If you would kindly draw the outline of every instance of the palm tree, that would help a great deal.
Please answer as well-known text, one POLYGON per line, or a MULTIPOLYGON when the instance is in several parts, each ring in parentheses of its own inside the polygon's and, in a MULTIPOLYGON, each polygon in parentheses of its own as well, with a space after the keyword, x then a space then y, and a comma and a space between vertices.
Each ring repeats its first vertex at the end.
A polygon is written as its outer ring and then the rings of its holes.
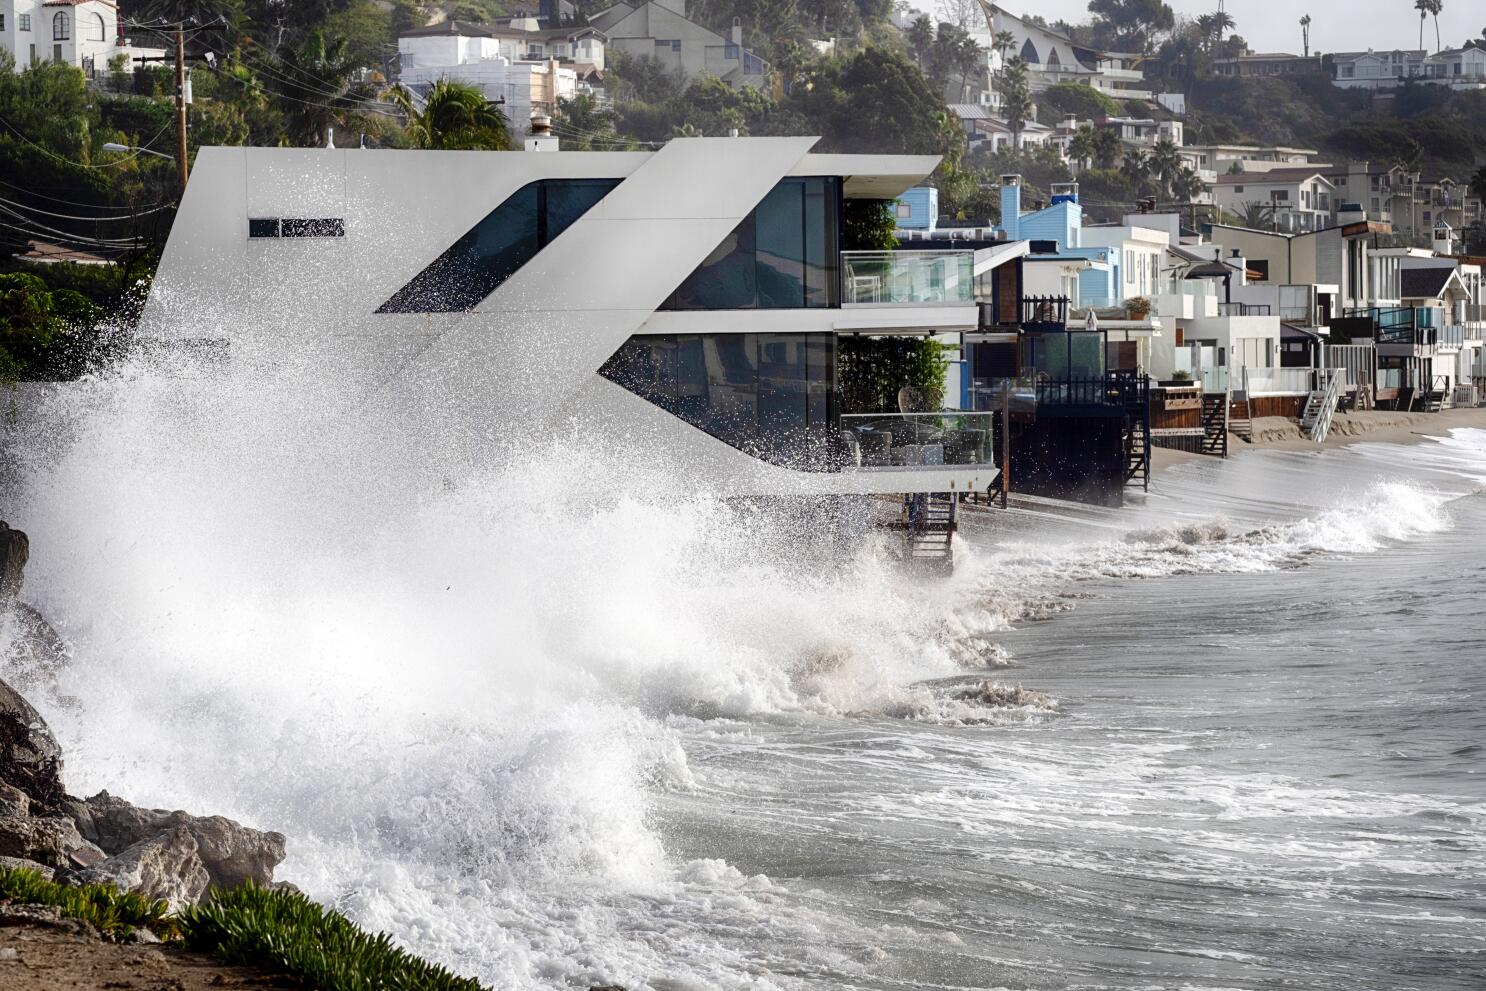
POLYGON ((1018 56, 1014 56, 1007 63, 1001 78, 1000 92, 1002 103, 1002 114, 1012 135, 1013 149, 1020 149, 1022 132, 1033 111, 1033 103, 1027 76, 1026 63, 1018 56))
POLYGON ((1236 22, 1233 17, 1224 10, 1221 9, 1212 15, 1213 23, 1216 35, 1216 43, 1221 45, 1223 39, 1223 35, 1226 30, 1230 30, 1236 27, 1236 22))
POLYGON ((1121 172, 1130 183, 1139 191, 1143 190, 1150 177, 1149 163, 1146 154, 1138 149, 1127 149, 1124 154, 1121 166, 1121 172))
POLYGON ((507 119, 498 107, 487 101, 481 88, 459 80, 439 79, 432 87, 421 110, 416 107, 410 93, 399 85, 388 92, 389 96, 407 115, 407 132, 415 148, 435 150, 512 150, 516 147, 507 119))
POLYGON ((1312 20, 1311 15, 1307 14, 1301 17, 1299 22, 1303 30, 1303 42, 1304 56, 1308 58, 1309 52, 1309 30, 1312 20))
POLYGON ((1423 40, 1424 24, 1428 13, 1431 0, 1415 0, 1414 8, 1419 11, 1420 18, 1419 39, 1418 48, 1423 50, 1423 40))
POLYGON ((1156 143, 1148 159, 1149 170, 1160 186, 1162 191, 1169 194, 1174 188, 1183 165, 1179 148, 1171 141, 1163 138, 1156 143))
POLYGON ((1439 15, 1442 11, 1443 5, 1443 0, 1426 0, 1426 9, 1433 18, 1436 31, 1436 50, 1440 51, 1442 47, 1438 22, 1439 15))
POLYGON ((1122 146, 1117 134, 1110 128, 1099 128, 1096 132, 1094 140, 1094 162, 1098 167, 1106 169, 1113 168, 1121 153, 1122 146))
POLYGON ((1259 201, 1250 201, 1244 203, 1238 214, 1242 226, 1250 229, 1261 230, 1268 228, 1273 222, 1275 215, 1275 210, 1273 204, 1259 201))
POLYGON ((1096 152, 1096 131, 1090 124, 1080 124, 1070 140, 1068 149, 1069 155, 1080 169, 1086 168, 1089 163, 1093 160, 1096 152))
POLYGON ((343 37, 327 42, 322 34, 317 31, 311 33, 299 49, 285 49, 273 59, 275 84, 273 89, 285 102, 286 133, 297 146, 320 147, 326 142, 329 129, 339 123, 348 125, 368 115, 367 102, 376 95, 371 85, 353 80, 359 68, 347 53, 347 42, 343 37))

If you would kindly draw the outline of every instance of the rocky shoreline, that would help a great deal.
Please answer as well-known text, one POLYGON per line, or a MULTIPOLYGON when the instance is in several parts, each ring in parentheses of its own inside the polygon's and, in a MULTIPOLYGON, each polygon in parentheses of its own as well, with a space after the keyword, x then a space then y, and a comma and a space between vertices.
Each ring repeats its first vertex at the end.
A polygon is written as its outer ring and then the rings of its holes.
MULTIPOLYGON (((196 816, 183 811, 141 808, 105 791, 85 799, 69 794, 63 782, 63 753, 47 724, 29 700, 6 681, 0 679, 0 867, 34 869, 44 877, 69 884, 106 883, 153 900, 166 900, 173 912, 202 901, 213 888, 228 890, 249 881, 265 886, 274 885, 273 871, 285 857, 285 838, 281 833, 258 831, 221 816, 196 816)), ((10 626, 6 671, 18 671, 28 690, 44 689, 67 662, 67 646, 41 614, 20 599, 30 544, 25 534, 0 521, 0 622, 10 626)))

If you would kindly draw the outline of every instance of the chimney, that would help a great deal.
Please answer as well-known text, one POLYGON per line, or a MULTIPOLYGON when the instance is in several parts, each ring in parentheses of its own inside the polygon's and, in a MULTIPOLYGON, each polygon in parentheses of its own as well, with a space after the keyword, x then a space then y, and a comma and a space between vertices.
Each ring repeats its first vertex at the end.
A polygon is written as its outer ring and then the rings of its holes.
POLYGON ((1432 247, 1435 253, 1442 256, 1450 256, 1454 254, 1455 239, 1453 230, 1447 223, 1441 222, 1434 227, 1432 247))
POLYGON ((1020 221, 1021 207, 1020 188, 1021 176, 1017 174, 1001 175, 1001 228, 1006 231, 1008 240, 1020 240, 1020 221))
POLYGON ((1337 223, 1344 226, 1365 221, 1367 216, 1361 205, 1357 203, 1344 202, 1338 205, 1337 223))
POLYGON ((1051 201, 1054 205, 1065 202, 1074 203, 1079 203, 1079 188, 1077 182, 1062 182, 1050 184, 1051 201))
POLYGON ((548 115, 537 112, 532 115, 530 122, 530 132, 525 141, 525 150, 531 152, 550 152, 559 150, 559 138, 552 133, 551 126, 551 119, 548 115))
POLYGON ((1240 286, 1247 286, 1247 271, 1246 258, 1239 249, 1232 249, 1229 260, 1229 265, 1234 270, 1234 274, 1231 278, 1231 283, 1240 286))

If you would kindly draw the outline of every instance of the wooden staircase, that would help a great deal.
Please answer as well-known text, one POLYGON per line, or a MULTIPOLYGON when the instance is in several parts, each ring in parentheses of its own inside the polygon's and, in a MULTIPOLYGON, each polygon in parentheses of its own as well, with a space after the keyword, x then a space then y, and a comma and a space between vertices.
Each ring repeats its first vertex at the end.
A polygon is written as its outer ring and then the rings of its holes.
POLYGON ((1143 375, 1137 375, 1123 391, 1125 415, 1125 481, 1127 485, 1138 480, 1145 490, 1149 491, 1151 472, 1151 450, 1150 379, 1143 375))
POLYGON ((1443 376, 1436 376, 1431 383, 1429 391, 1421 393, 1419 399, 1419 408, 1425 412, 1439 412, 1453 407, 1453 396, 1452 391, 1448 386, 1448 379, 1443 376))
POLYGON ((1322 374, 1327 375, 1325 388, 1311 390, 1307 398, 1300 421, 1301 428, 1312 441, 1319 443, 1325 440, 1340 398, 1343 375, 1342 370, 1331 370, 1322 374))
POLYGON ((1201 416, 1203 435, 1200 448, 1202 453, 1226 458, 1228 454, 1228 442, 1230 399, 1230 394, 1226 391, 1222 393, 1205 393, 1202 399, 1201 416))
POLYGON ((903 501, 902 522, 905 531, 904 560, 911 566, 937 572, 949 573, 953 571, 953 536, 957 528, 957 499, 953 493, 906 494, 903 501))

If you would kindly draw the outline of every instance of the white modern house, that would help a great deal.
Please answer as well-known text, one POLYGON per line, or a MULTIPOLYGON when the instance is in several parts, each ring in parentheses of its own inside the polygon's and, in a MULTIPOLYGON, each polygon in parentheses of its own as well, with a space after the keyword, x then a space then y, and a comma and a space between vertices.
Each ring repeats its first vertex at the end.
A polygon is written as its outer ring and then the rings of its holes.
POLYGON ((45 60, 62 61, 91 73, 103 70, 109 57, 118 50, 118 13, 114 3, 103 0, 0 0, 0 46, 13 55, 18 70, 45 60))
POLYGON ((1342 88, 1391 89, 1409 80, 1463 90, 1486 89, 1486 50, 1473 46, 1430 54, 1423 50, 1404 50, 1337 53, 1329 57, 1333 64, 1333 84, 1342 88))
POLYGON ((1077 45, 1065 35, 1027 20, 988 0, 979 1, 992 32, 1009 34, 1013 42, 1009 50, 1010 55, 1019 55, 1027 65, 1029 86, 1035 93, 1060 83, 1071 82, 1086 84, 1117 100, 1151 100, 1155 97, 1139 67, 1144 57, 1136 54, 1103 52, 1077 45))
POLYGON ((853 416, 841 408, 837 357, 844 337, 959 335, 978 327, 972 250, 843 251, 843 203, 896 198, 933 173, 938 156, 813 154, 814 137, 678 139, 652 152, 515 153, 207 147, 198 159, 144 312, 143 333, 170 342, 208 333, 223 339, 227 360, 249 362, 264 375, 313 353, 338 384, 364 391, 367 417, 410 408, 456 410, 478 449, 575 435, 596 449, 643 461, 660 486, 728 494, 814 494, 985 491, 995 479, 987 425, 938 413, 853 416))

